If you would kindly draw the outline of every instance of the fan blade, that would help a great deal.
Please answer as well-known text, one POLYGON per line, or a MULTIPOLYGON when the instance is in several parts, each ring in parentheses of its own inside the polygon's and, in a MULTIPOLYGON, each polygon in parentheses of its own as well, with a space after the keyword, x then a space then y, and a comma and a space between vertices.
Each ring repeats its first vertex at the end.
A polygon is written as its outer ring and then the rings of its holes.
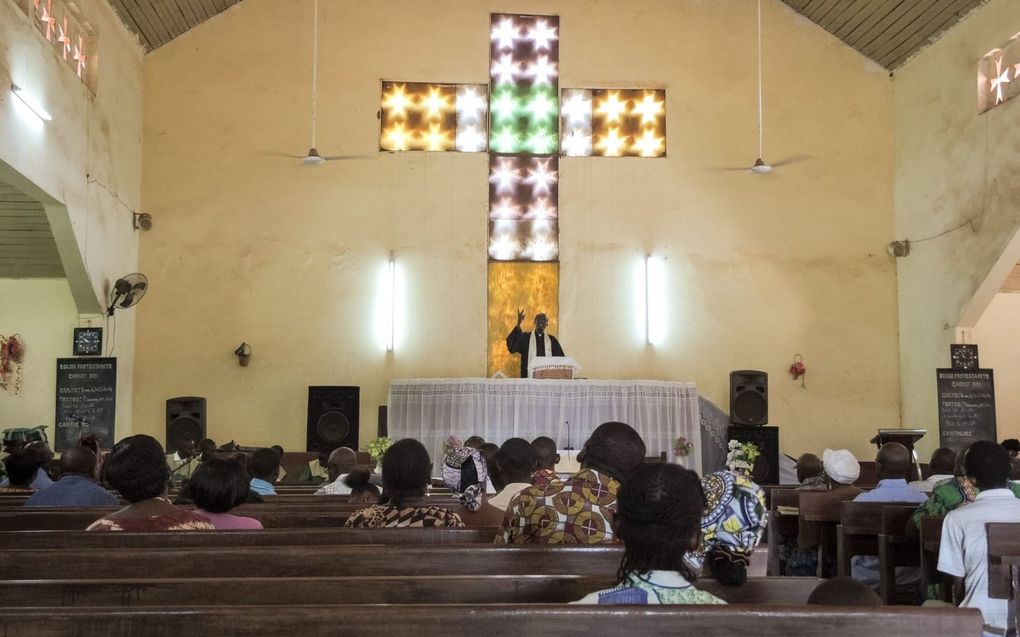
POLYGON ((135 294, 136 292, 132 291, 127 294, 117 303, 114 304, 121 309, 126 309, 134 304, 135 294))
POLYGON ((321 156, 326 160, 332 161, 333 160, 340 160, 363 159, 367 159, 372 156, 366 155, 330 155, 328 156, 321 156))
POLYGON ((286 153, 266 151, 260 151, 258 154, 266 156, 293 159, 303 159, 306 155, 301 155, 286 153))
POLYGON ((131 283, 124 278, 120 278, 115 282, 113 292, 118 296, 122 296, 128 292, 132 288, 131 283))
POLYGON ((770 165, 774 168, 787 165, 807 160, 813 158, 809 155, 802 155, 795 155, 779 161, 774 162, 770 165))
POLYGON ((143 293, 147 288, 147 282, 141 281, 134 284, 130 290, 132 293, 139 292, 139 291, 143 293))
POLYGON ((746 172, 750 170, 750 167, 746 166, 742 167, 716 167, 705 169, 707 170, 717 172, 746 172))

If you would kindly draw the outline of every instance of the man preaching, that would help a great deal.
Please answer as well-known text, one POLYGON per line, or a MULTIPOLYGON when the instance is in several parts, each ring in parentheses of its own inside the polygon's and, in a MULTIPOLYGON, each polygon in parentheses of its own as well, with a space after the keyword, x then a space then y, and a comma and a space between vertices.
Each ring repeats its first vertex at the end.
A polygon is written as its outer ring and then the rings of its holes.
POLYGON ((525 316, 523 309, 518 309, 516 326, 507 337, 506 342, 508 351, 512 354, 521 354, 521 378, 528 378, 528 361, 537 356, 564 356, 563 350, 555 337, 545 332, 549 321, 544 313, 537 314, 534 319, 534 327, 532 332, 522 332, 521 325, 525 316))

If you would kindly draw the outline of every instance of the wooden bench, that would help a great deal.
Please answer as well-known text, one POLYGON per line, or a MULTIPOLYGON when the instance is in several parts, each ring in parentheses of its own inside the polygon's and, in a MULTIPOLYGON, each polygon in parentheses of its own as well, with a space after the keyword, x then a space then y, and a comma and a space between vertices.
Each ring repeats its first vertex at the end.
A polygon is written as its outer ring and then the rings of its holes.
POLYGON ((851 559, 856 556, 879 556, 879 537, 884 530, 883 522, 886 509, 896 509, 901 520, 898 533, 902 534, 906 519, 916 508, 915 504, 904 502, 900 503, 882 502, 865 502, 843 501, 841 505, 841 517, 837 532, 838 573, 842 578, 851 576, 851 559))
POLYGON ((622 545, 610 545, 585 547, 442 545, 411 546, 407 545, 336 545, 330 546, 299 546, 222 547, 200 552, 190 548, 129 548, 101 553, 71 549, 0 549, 0 574, 6 579, 72 579, 191 578, 221 577, 227 574, 246 577, 285 577, 388 575, 432 575, 447 574, 470 575, 503 574, 507 575, 556 574, 607 576, 616 572, 622 557, 622 545))
POLYGON ((788 538, 796 538, 798 531, 798 515, 785 515, 780 512, 780 508, 798 509, 801 491, 793 488, 781 489, 772 489, 770 503, 769 518, 766 531, 768 535, 767 543, 768 551, 768 560, 766 573, 771 576, 782 576, 779 552, 781 544, 788 538))
MULTIPOLYGON (((881 532, 878 537, 878 552, 880 564, 880 586, 879 593, 885 604, 892 604, 896 599, 896 567, 920 567, 920 544, 917 540, 906 535, 905 528, 917 506, 909 503, 909 505, 889 505, 882 508, 881 532)), ((915 603, 911 598, 907 603, 915 603)))
POLYGON ((988 548, 988 594, 990 598, 1014 600, 1014 622, 1020 621, 1020 607, 1015 603, 1020 594, 1020 523, 990 523, 986 525, 988 548))
MULTIPOLYGON (((65 607, 118 606, 296 605, 405 604, 423 603, 565 603, 577 600, 592 592, 616 585, 611 574, 598 575, 472 575, 464 576, 310 577, 74 580, 34 580, 0 581, 0 607, 39 606, 65 607)), ((820 580, 813 578, 782 577, 778 578, 749 578, 741 587, 726 587, 711 579, 699 579, 697 587, 733 603, 775 605, 803 605, 820 580)))
POLYGON ((149 637, 175 637, 198 634, 280 636, 315 634, 382 636, 405 635, 447 635, 453 632, 494 635, 555 635, 559 637, 589 637, 593 634, 682 634, 717 637, 745 634, 763 637, 813 636, 868 637, 890 634, 906 637, 929 637, 940 634, 958 637, 981 637, 982 616, 976 609, 891 607, 760 606, 742 605, 718 606, 659 606, 623 607, 555 605, 408 605, 288 606, 283 613, 280 606, 232 606, 149 608, 145 607, 39 608, 10 608, 0 615, 0 632, 11 636, 28 637, 75 634, 142 635, 149 637))
POLYGON ((941 540, 943 517, 923 516, 921 520, 920 531, 920 561, 922 577, 922 585, 925 591, 929 591, 934 586, 939 585, 939 598, 947 602, 952 602, 952 592, 950 584, 951 579, 937 571, 938 558, 941 540))
POLYGON ((140 533, 96 533, 79 530, 35 531, 0 531, 0 549, 80 549, 165 548, 243 546, 306 546, 360 544, 491 544, 498 529, 491 527, 474 529, 450 528, 382 528, 378 529, 344 528, 309 528, 224 531, 162 532, 140 533))
MULTIPOLYGON (((799 538, 802 548, 808 548, 804 544, 805 527, 814 527, 818 529, 818 568, 817 575, 823 578, 826 574, 826 566, 837 553, 837 527, 840 521, 842 500, 833 498, 831 492, 810 492, 804 491, 801 495, 799 502, 799 538)), ((847 500, 853 499, 854 494, 847 494, 847 500)))

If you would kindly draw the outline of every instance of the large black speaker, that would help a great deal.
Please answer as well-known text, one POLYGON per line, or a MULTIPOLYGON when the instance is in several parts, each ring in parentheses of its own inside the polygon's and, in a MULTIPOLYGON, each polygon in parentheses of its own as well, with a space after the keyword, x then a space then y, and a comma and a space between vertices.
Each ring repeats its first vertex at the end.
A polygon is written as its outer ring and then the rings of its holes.
POLYGON ((206 437, 207 421, 206 398, 202 397, 179 397, 166 400, 166 453, 175 453, 185 441, 191 441, 195 447, 206 437))
POLYGON ((779 484, 779 436, 777 427, 747 426, 732 425, 728 429, 728 440, 734 440, 753 443, 757 446, 760 453, 755 462, 751 475, 752 480, 760 485, 774 485, 779 484))
POLYGON ((763 425, 768 423, 768 376, 766 372, 751 370, 740 370, 730 372, 730 413, 731 423, 738 425, 763 425))
POLYGON ((327 454, 339 447, 348 447, 356 451, 358 447, 359 427, 360 387, 355 386, 310 386, 308 390, 307 433, 306 451, 316 451, 327 454))

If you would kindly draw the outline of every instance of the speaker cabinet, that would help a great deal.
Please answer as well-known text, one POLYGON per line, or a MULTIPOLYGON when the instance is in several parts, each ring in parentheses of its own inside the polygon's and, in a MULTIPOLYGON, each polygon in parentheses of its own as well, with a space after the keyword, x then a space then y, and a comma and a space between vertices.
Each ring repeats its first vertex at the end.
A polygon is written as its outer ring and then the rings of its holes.
POLYGON ((763 425, 768 423, 768 376, 766 372, 751 370, 741 370, 730 372, 730 413, 731 423, 737 425, 763 425))
POLYGON ((191 441, 197 449, 199 442, 206 438, 207 420, 206 397, 178 397, 166 400, 166 453, 174 453, 187 441, 191 441))
POLYGON ((360 386, 310 386, 308 390, 307 433, 306 451, 310 452, 329 453, 339 447, 348 447, 357 452, 359 432, 360 386))
POLYGON ((728 440, 734 440, 753 443, 757 446, 760 454, 756 459, 751 474, 752 480, 760 485, 774 485, 779 483, 779 436, 777 427, 749 426, 732 425, 728 429, 728 440))

